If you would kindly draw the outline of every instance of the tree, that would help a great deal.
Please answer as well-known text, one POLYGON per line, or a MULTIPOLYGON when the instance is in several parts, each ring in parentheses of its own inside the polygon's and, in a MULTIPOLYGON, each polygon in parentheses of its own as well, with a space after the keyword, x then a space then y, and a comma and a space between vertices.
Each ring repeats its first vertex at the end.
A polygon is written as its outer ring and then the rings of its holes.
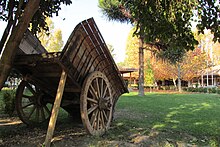
POLYGON ((144 42, 148 44, 156 47, 161 50, 161 57, 164 57, 174 63, 179 62, 182 58, 185 52, 189 50, 194 48, 194 46, 197 42, 194 38, 191 29, 191 20, 194 14, 193 12, 197 10, 198 14, 198 18, 201 18, 198 23, 199 28, 202 32, 203 27, 210 27, 215 34, 215 38, 219 39, 219 20, 217 19, 219 14, 219 6, 215 4, 216 1, 201 0, 173 1, 162 0, 158 1, 148 0, 128 0, 99 0, 99 5, 105 15, 111 20, 116 20, 122 22, 129 22, 135 25, 136 29, 134 35, 138 36, 139 40, 139 83, 140 81, 139 95, 144 95, 143 82, 144 84, 144 72, 143 51, 144 47, 143 46, 144 42), (207 22, 204 18, 208 18, 207 22))
POLYGON ((155 79, 160 80, 161 80, 168 79, 166 80, 172 79, 175 87, 177 87, 175 82, 177 78, 178 80, 178 88, 180 92, 181 90, 181 80, 189 81, 196 77, 200 76, 206 67, 206 53, 202 52, 200 48, 196 48, 196 49, 192 51, 188 51, 184 56, 182 61, 177 63, 178 64, 171 64, 170 62, 158 60, 153 63, 153 68, 155 79))
POLYGON ((130 67, 137 68, 138 68, 138 55, 139 45, 138 41, 139 41, 137 37, 133 35, 134 31, 135 31, 134 28, 129 32, 126 42, 126 50, 125 48, 126 53, 125 60, 126 64, 130 66, 130 67))
POLYGON ((56 29, 54 28, 54 24, 50 18, 48 18, 47 17, 46 22, 49 28, 49 31, 41 30, 41 32, 37 33, 37 35, 42 44, 48 52, 56 52, 61 51, 62 45, 63 47, 62 35, 62 31, 60 29, 56 29))
POLYGON ((147 61, 147 67, 145 71, 145 85, 148 86, 152 86, 154 84, 155 80, 154 79, 154 75, 152 67, 150 60, 149 58, 147 61))
POLYGON ((7 21, 7 25, 1 39, 0 46, 0 54, 2 54, 2 56, 0 60, 0 89, 2 89, 4 81, 5 81, 10 72, 16 52, 16 50, 18 47, 23 37, 23 35, 29 26, 32 25, 31 30, 35 35, 39 30, 40 32, 40 28, 47 30, 48 28, 45 21, 46 17, 52 17, 53 13, 58 15, 58 11, 61 9, 59 5, 64 4, 68 5, 71 4, 71 0, 59 0, 55 1, 39 0, 4 0, 0 2, 0 20, 7 21), (4 51, 3 49, 4 46, 4 51))
MULTIPOLYGON (((139 53, 138 55, 139 49, 139 41, 138 37, 133 35, 133 34, 135 30, 135 28, 132 28, 127 38, 126 45, 126 53, 125 60, 124 62, 129 66, 127 67, 136 68, 138 69, 139 66, 138 61, 139 57, 138 59, 139 53)), ((148 63, 148 61, 151 57, 151 52, 146 50, 145 50, 144 55, 144 63, 148 63)), ((132 72, 133 76, 138 77, 138 72, 132 72)), ((144 68, 146 68, 145 73, 147 73, 146 72, 148 69, 148 65, 146 66, 145 64, 144 68)), ((144 79, 147 79, 146 74, 145 75, 144 73, 144 79)), ((146 81, 144 84, 146 85, 146 81)), ((146 44, 143 45, 146 46, 146 44)))
POLYGON ((107 44, 107 46, 113 58, 115 58, 116 53, 115 55, 114 51, 114 48, 111 44, 107 44))

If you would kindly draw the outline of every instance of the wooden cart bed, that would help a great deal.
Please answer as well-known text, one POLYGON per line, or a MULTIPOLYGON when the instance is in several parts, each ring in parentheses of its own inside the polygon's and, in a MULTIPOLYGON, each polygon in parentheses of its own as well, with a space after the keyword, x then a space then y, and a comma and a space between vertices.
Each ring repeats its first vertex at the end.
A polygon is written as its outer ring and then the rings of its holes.
POLYGON ((45 111, 49 113, 45 103, 53 103, 57 94, 57 91, 60 80, 61 74, 64 70, 67 73, 67 77, 63 94, 62 99, 61 107, 74 116, 78 113, 81 113, 81 118, 88 133, 93 134, 101 134, 109 127, 112 117, 114 106, 121 94, 128 92, 127 87, 103 39, 93 19, 93 17, 78 24, 70 36, 62 52, 35 54, 23 54, 17 55, 14 64, 14 68, 22 74, 24 78, 24 80, 18 88, 16 101, 17 105, 18 113, 22 121, 28 124, 32 124, 34 122, 40 122, 46 119, 45 111), (30 120, 32 113, 37 116, 37 120, 30 120), (31 96, 27 96, 25 93, 25 89, 29 89, 31 96), (31 112, 26 113, 26 109, 33 105, 31 112), (24 100, 26 105, 21 104, 24 100), (30 100, 29 104, 25 102, 30 100))

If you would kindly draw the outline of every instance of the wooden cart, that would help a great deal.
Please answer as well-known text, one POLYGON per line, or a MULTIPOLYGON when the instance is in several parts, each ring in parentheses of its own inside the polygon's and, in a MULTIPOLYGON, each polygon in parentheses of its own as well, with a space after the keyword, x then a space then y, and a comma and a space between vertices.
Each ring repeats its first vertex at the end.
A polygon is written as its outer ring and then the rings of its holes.
POLYGON ((93 135, 102 134, 109 128, 112 118, 115 104, 121 94, 128 92, 127 88, 113 59, 93 19, 93 17, 78 24, 70 36, 62 52, 35 54, 20 54, 16 56, 13 67, 23 75, 23 80, 18 87, 16 95, 16 107, 19 117, 25 124, 32 125, 38 125, 50 119, 52 107, 56 105, 59 109, 59 102, 55 105, 56 97, 63 97, 60 106, 68 112, 73 118, 80 117, 85 128, 88 133, 93 135))

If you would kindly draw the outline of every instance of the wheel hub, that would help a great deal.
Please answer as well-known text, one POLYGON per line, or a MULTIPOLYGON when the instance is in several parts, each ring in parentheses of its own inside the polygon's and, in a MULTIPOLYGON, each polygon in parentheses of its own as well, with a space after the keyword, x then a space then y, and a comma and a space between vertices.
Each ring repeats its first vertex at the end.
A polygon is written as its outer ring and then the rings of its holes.
POLYGON ((100 110, 104 110, 108 109, 112 106, 111 102, 110 97, 106 98, 102 98, 102 96, 99 100, 99 108, 100 110))
POLYGON ((36 100, 36 104, 39 106, 42 106, 43 104, 43 94, 42 93, 38 93, 37 96, 36 100))

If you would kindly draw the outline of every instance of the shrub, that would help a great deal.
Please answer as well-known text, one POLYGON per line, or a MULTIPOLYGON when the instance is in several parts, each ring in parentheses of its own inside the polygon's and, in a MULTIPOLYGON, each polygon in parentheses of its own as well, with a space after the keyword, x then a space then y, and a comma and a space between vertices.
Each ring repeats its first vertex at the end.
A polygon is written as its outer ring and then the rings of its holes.
POLYGON ((169 86, 165 86, 165 90, 170 90, 170 87, 169 86))
POLYGON ((220 94, 220 89, 217 89, 217 93, 220 94))
POLYGON ((193 89, 193 87, 188 87, 188 92, 193 92, 194 87, 193 89))
POLYGON ((198 92, 204 92, 204 88, 203 87, 199 87, 198 90, 198 92))
POLYGON ((181 89, 184 91, 188 91, 188 89, 189 88, 185 87, 181 89))
POLYGON ((4 112, 10 116, 12 116, 14 112, 15 108, 15 93, 16 92, 12 91, 7 90, 3 95, 3 102, 5 106, 4 108, 4 112))
POLYGON ((211 93, 216 93, 217 91, 218 90, 214 87, 212 88, 211 89, 211 93))
POLYGON ((194 88, 193 87, 192 92, 198 92, 199 91, 198 88, 194 88))
POLYGON ((206 93, 208 92, 208 88, 203 88, 203 92, 206 93))

